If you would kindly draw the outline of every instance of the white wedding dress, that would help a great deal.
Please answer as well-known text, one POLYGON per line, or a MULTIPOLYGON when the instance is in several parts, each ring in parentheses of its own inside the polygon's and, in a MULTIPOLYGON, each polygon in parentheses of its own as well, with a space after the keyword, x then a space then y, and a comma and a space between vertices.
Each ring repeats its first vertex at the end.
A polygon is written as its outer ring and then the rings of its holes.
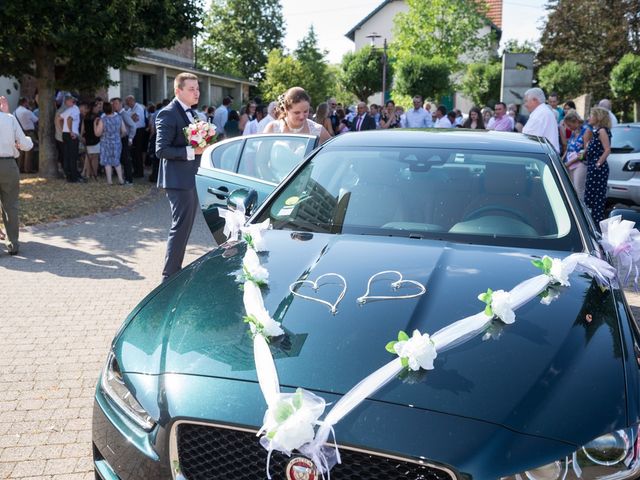
MULTIPOLYGON (((309 119, 306 119, 310 135, 320 136, 323 126, 309 119)), ((274 125, 272 133, 285 133, 285 129, 286 127, 284 119, 280 119, 270 123, 274 125)), ((302 134, 307 133, 301 131, 303 127, 299 129, 288 128, 289 132, 286 133, 298 133, 302 134)))

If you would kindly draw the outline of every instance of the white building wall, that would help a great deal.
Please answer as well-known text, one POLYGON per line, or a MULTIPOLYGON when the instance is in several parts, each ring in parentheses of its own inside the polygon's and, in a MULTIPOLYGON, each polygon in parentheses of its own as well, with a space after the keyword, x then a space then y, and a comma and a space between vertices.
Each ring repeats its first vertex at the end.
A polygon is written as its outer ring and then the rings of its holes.
POLYGON ((381 38, 375 39, 375 46, 382 47, 385 37, 389 44, 393 38, 393 33, 394 19, 395 15, 401 12, 407 12, 409 9, 408 5, 402 0, 396 0, 387 4, 378 12, 360 27, 354 34, 355 51, 359 50, 363 47, 371 44, 371 39, 366 36, 375 33, 381 35, 381 38))

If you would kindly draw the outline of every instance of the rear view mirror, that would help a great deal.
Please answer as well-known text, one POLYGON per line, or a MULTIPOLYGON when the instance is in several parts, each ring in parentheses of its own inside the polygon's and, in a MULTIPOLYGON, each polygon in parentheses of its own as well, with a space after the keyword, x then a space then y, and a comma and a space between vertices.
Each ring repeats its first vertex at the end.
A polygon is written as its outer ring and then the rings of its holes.
POLYGON ((253 189, 240 188, 233 191, 229 194, 227 201, 227 208, 233 212, 239 208, 244 208, 245 215, 250 216, 253 212, 253 210, 258 201, 258 197, 257 192, 253 189))

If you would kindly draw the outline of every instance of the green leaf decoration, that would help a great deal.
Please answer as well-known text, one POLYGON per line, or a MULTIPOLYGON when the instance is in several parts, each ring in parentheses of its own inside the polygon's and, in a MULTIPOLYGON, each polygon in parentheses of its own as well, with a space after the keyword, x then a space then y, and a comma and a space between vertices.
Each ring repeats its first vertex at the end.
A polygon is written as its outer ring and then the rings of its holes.
POLYGON ((485 309, 484 310, 485 315, 489 317, 493 317, 494 315, 492 309, 490 305, 486 305, 485 309))
POLYGON ((390 341, 392 342, 388 342, 385 348, 387 351, 393 354, 396 354, 396 352, 394 348, 395 344, 399 342, 395 341, 390 341))
POLYGON ((544 273, 546 274, 550 273, 552 265, 552 260, 550 257, 546 256, 544 256, 542 261, 544 268, 544 273))
POLYGON ((269 440, 273 440, 276 434, 276 431, 269 431, 266 436, 269 440))
POLYGON ((251 235, 247 233, 243 235, 243 239, 245 240, 249 247, 254 248, 253 241, 253 239, 251 235))
POLYGON ((297 387, 295 395, 294 393, 292 402, 295 409, 298 410, 302 407, 303 399, 303 394, 302 389, 298 388, 297 387))
POLYGON ((409 337, 407 333, 403 331, 400 331, 398 334, 398 341, 408 341, 409 339, 409 337))
POLYGON ((401 364, 404 368, 408 368, 409 364, 409 362, 408 358, 404 357, 402 358, 401 359, 401 364))
POLYGON ((294 408, 288 403, 284 402, 280 402, 276 408, 274 415, 276 422, 281 423, 285 422, 294 412, 294 408))
MULTIPOLYGON (((479 295, 478 294, 478 299, 483 302, 490 308, 490 307, 492 300, 492 295, 493 291, 489 288, 486 292, 479 295)), ((486 310, 485 308, 485 312, 486 314, 486 310)))

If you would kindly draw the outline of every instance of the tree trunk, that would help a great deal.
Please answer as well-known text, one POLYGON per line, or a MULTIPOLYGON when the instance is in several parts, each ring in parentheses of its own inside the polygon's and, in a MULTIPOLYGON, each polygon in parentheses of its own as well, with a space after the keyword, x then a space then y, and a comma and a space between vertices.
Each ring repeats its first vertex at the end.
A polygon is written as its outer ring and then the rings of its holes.
POLYGON ((639 119, 640 115, 640 101, 634 100, 634 122, 636 122, 640 121, 639 119))
POLYGON ((56 108, 54 97, 55 95, 55 53, 45 46, 39 46, 35 50, 36 75, 40 110, 38 127, 39 143, 39 175, 49 178, 54 178, 58 177, 57 156, 55 137, 54 119, 56 108))

